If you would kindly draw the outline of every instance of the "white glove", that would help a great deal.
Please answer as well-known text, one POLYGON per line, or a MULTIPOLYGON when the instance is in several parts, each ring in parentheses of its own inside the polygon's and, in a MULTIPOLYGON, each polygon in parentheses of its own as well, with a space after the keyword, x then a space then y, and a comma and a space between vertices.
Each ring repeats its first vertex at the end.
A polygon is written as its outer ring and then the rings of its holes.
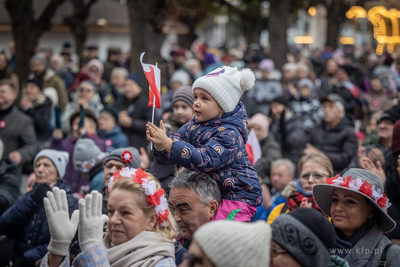
POLYGON ((61 190, 57 187, 53 187, 52 192, 50 191, 47 192, 47 198, 44 198, 44 205, 48 222, 50 232, 51 236, 50 242, 48 247, 48 251, 55 255, 66 256, 71 242, 76 232, 79 219, 79 211, 77 210, 72 213, 71 221, 69 217, 68 204, 65 190, 61 190))
POLYGON ((102 214, 102 201, 103 197, 100 193, 96 191, 92 191, 91 194, 86 195, 84 199, 79 200, 79 231, 78 229, 79 244, 82 252, 87 249, 95 245, 102 243, 103 239, 103 228, 104 224, 108 221, 108 217, 102 214))

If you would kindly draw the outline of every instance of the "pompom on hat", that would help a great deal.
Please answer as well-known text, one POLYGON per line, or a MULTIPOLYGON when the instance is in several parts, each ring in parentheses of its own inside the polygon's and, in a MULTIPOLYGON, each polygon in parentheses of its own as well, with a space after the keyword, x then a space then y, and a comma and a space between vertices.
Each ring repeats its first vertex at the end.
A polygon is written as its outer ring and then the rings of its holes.
POLYGON ((387 209, 392 205, 384 192, 383 183, 377 175, 367 170, 355 168, 350 168, 342 177, 336 176, 331 178, 327 178, 327 184, 322 184, 314 185, 313 190, 313 195, 316 202, 322 212, 331 217, 330 209, 332 202, 332 197, 335 189, 340 188, 358 193, 365 197, 375 207, 378 212, 374 216, 379 216, 379 228, 385 233, 392 231, 396 225, 395 221, 387 214, 387 209))
POLYGON ((233 111, 238 103, 242 95, 245 91, 249 90, 254 86, 255 78, 254 73, 249 69, 244 69, 240 71, 236 68, 234 68, 227 66, 222 66, 197 79, 192 86, 192 90, 199 88, 206 90, 218 103, 225 113, 233 111))

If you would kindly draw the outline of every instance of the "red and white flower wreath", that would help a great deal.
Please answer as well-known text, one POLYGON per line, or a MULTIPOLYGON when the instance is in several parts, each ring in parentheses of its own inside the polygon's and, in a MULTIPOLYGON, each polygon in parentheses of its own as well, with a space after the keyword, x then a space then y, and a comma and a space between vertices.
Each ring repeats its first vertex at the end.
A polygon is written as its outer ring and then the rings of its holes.
POLYGON ((382 193, 380 189, 375 187, 373 184, 370 184, 366 181, 359 178, 354 179, 350 176, 346 177, 348 178, 343 177, 339 177, 339 175, 335 175, 337 176, 331 178, 327 178, 327 185, 332 185, 350 189, 358 191, 364 194, 369 197, 373 200, 381 207, 383 211, 387 213, 387 209, 392 205, 386 195, 386 194, 382 193))
POLYGON ((148 175, 142 168, 137 169, 126 167, 115 173, 113 175, 110 179, 108 186, 108 191, 110 191, 112 187, 114 182, 118 179, 127 177, 132 179, 136 183, 140 184, 143 189, 144 189, 147 196, 147 200, 154 208, 158 215, 158 222, 160 226, 167 227, 169 224, 167 220, 169 213, 168 206, 168 202, 165 196, 164 189, 157 189, 157 185, 155 181, 150 181, 147 179, 148 175))

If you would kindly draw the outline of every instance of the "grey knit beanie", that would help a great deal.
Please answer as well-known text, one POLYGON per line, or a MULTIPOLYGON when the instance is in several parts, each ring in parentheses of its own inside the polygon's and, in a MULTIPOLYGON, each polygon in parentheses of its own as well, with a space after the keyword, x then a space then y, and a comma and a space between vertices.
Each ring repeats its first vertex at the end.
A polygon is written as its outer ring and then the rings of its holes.
POLYGON ((40 157, 45 157, 51 160, 56 168, 60 179, 63 179, 65 174, 67 165, 69 161, 69 153, 64 151, 60 151, 51 149, 44 149, 37 154, 34 160, 34 167, 35 169, 37 159, 40 157))
POLYGON ((179 88, 173 95, 172 104, 173 104, 177 101, 182 101, 189 105, 191 107, 193 106, 194 98, 193 92, 192 91, 191 86, 186 85, 179 88))
POLYGON ((140 168, 141 161, 139 151, 134 147, 127 147, 123 148, 120 148, 113 151, 104 159, 103 166, 110 160, 116 160, 123 163, 128 167, 135 168, 140 168), (132 158, 124 161, 121 156, 130 153, 132 156, 132 158))
POLYGON ((194 234, 194 238, 209 259, 214 263, 216 267, 253 267, 268 266, 270 259, 271 227, 264 221, 258 221, 254 223, 246 223, 242 222, 221 220, 208 223, 200 227, 194 234))
POLYGON ((315 209, 305 208, 300 208, 286 214, 282 214, 275 219, 271 225, 272 229, 272 240, 278 244, 292 256, 300 265, 304 267, 327 266, 330 260, 331 256, 329 249, 333 247, 334 243, 334 230, 328 219, 321 213, 315 209))
POLYGON ((73 165, 75 170, 78 171, 80 170, 83 162, 92 160, 102 153, 102 152, 92 139, 86 138, 80 138, 82 139, 78 139, 78 140, 75 144, 73 155, 73 165))

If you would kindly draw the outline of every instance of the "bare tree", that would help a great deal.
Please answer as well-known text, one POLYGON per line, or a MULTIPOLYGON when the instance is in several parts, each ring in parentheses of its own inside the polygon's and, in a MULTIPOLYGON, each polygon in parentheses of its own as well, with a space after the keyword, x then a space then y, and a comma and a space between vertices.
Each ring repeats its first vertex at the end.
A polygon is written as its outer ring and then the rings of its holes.
POLYGON ((142 52, 146 52, 145 61, 153 64, 161 59, 160 55, 160 51, 165 35, 162 30, 163 24, 167 18, 168 10, 168 6, 165 0, 128 0, 128 7, 130 22, 131 50, 131 54, 130 67, 131 71, 141 71, 141 66, 139 60, 139 56, 142 52))
POLYGON ((91 0, 87 1, 83 0, 69 0, 73 6, 73 11, 72 15, 64 18, 64 23, 70 27, 75 40, 76 53, 81 59, 83 51, 85 42, 87 38, 87 29, 85 23, 88 18, 90 14, 90 10, 93 4, 97 3, 97 0, 91 0))
POLYGON ((270 14, 268 24, 270 47, 270 54, 272 60, 273 58, 275 65, 279 70, 287 61, 286 57, 288 51, 287 40, 288 18, 290 14, 290 0, 270 0, 270 14))
POLYGON ((29 74, 30 70, 29 62, 31 57, 34 55, 35 49, 42 34, 50 29, 52 25, 51 20, 59 6, 63 4, 66 0, 50 0, 41 15, 36 20, 33 7, 33 0, 5 0, 5 6, 11 18, 12 32, 15 43, 16 55, 15 53, 16 63, 16 72, 19 78, 20 84, 24 81, 29 74))

